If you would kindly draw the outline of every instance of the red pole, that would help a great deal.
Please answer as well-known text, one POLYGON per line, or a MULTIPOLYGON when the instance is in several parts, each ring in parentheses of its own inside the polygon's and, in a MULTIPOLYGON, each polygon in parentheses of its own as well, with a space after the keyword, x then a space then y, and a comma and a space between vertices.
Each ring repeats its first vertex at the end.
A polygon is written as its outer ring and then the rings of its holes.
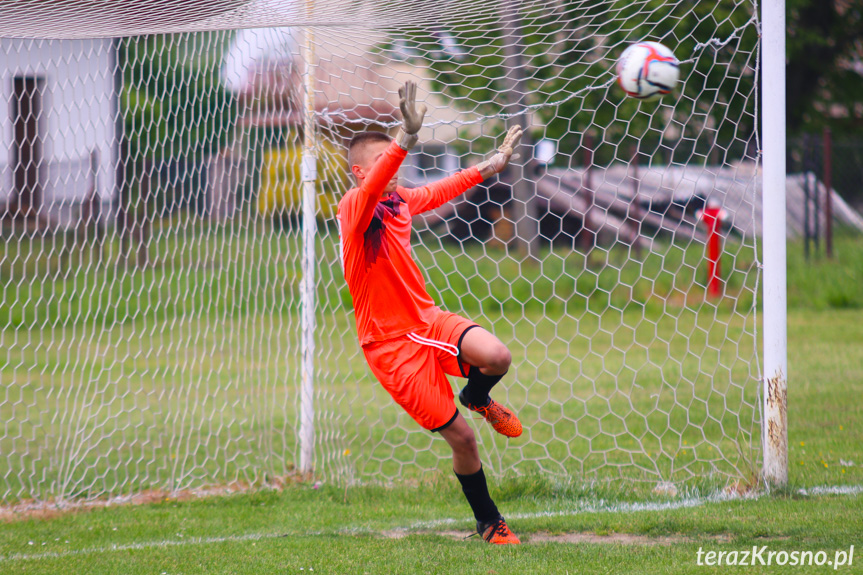
POLYGON ((721 240, 720 233, 722 220, 725 216, 725 212, 718 206, 709 204, 703 211, 699 212, 700 219, 703 219, 708 229, 707 252, 707 292, 709 296, 715 298, 719 297, 721 293, 720 284, 720 278, 721 272, 720 268, 721 240))

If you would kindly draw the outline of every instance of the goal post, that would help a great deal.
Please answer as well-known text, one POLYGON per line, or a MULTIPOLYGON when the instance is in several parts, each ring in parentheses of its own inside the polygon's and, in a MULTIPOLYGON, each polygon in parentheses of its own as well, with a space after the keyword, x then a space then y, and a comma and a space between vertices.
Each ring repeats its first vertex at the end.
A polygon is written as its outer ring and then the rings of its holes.
POLYGON ((362 130, 393 131, 399 124, 398 87, 413 79, 430 114, 399 175, 404 186, 422 186, 486 159, 513 122, 525 126, 525 141, 512 168, 437 209, 414 216, 412 252, 436 303, 491 330, 510 348, 515 362, 493 395, 517 412, 525 426, 524 436, 507 442, 473 419, 488 474, 539 474, 587 483, 627 481, 649 492, 673 484, 713 488, 787 482, 784 103, 784 4, 783 0, 690 2, 603 0, 587 2, 416 3, 219 0, 151 9, 119 2, 100 16, 99 1, 48 3, 29 19, 15 2, 0 0, 0 75, 7 79, 4 97, 22 110, 5 123, 11 139, 0 151, 0 418, 0 500, 83 498, 230 485, 245 488, 279 484, 294 476, 340 482, 409 482, 450 470, 446 444, 416 425, 371 377, 356 336, 352 304, 342 273, 335 209, 342 193, 354 184, 345 159, 347 141, 362 130), (627 97, 615 82, 615 61, 629 44, 643 40, 663 42, 681 61, 679 86, 653 102, 627 97), (710 291, 705 249, 709 231, 720 235, 719 294, 710 291), (723 224, 709 230, 699 213, 709 205, 724 212, 723 224), (41 198, 26 214, 17 198, 41 198))
POLYGON ((786 181, 785 4, 785 0, 762 0, 762 91, 765 104, 762 109, 763 177, 764 320, 763 350, 764 356, 763 422, 762 426, 763 476, 768 483, 779 486, 786 485, 788 478, 787 404, 787 315, 786 242, 786 181))
MULTIPOLYGON (((310 475, 314 470, 314 447, 315 443, 314 408, 315 379, 314 375, 316 319, 316 251, 315 247, 317 234, 317 176, 315 100, 315 68, 314 35, 312 29, 305 29, 302 57, 305 68, 303 76, 304 82, 304 106, 303 143, 301 178, 303 185, 302 214, 303 230, 302 303, 302 379, 300 415, 300 451, 299 472, 310 475)), ((311 0, 306 1, 307 16, 311 17, 313 4, 311 0)))

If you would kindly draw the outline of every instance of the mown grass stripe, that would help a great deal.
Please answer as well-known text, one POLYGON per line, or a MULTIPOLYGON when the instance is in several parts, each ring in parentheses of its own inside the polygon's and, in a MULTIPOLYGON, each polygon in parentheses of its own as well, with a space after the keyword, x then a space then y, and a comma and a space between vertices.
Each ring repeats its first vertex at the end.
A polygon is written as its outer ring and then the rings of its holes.
MULTIPOLYGON (((312 536, 329 534, 324 531, 310 531, 306 532, 259 533, 216 537, 191 537, 180 540, 164 540, 106 546, 75 550, 29 554, 12 554, 0 557, 0 562, 36 561, 105 553, 200 545, 266 540, 294 536, 312 536)), ((665 502, 609 502, 601 499, 595 503, 583 503, 574 509, 525 513, 509 513, 507 518, 520 520, 570 516, 586 513, 617 513, 658 512, 697 507, 705 504, 742 499, 739 495, 718 492, 710 495, 699 497, 688 497, 665 502)), ((406 527, 382 530, 376 530, 364 527, 352 527, 330 532, 334 534, 369 535, 384 536, 384 533, 402 533, 407 534, 465 522, 464 518, 444 518, 436 520, 416 522, 406 527)), ((858 495, 863 493, 863 485, 844 486, 818 486, 796 490, 802 496, 841 495, 858 495)), ((754 500, 764 496, 763 491, 744 498, 754 500)))

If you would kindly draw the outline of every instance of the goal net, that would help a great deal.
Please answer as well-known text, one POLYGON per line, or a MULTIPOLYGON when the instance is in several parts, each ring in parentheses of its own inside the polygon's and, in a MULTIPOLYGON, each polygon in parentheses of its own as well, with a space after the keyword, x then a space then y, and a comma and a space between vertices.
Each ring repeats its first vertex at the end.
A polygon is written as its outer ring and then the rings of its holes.
POLYGON ((417 427, 372 377, 357 342, 352 304, 342 273, 334 215, 340 195, 353 184, 345 159, 345 142, 363 130, 393 131, 399 124, 397 88, 406 80, 416 81, 430 114, 399 176, 406 187, 422 185, 479 162, 495 148, 509 124, 522 124, 526 135, 516 165, 444 206, 414 219, 413 253, 439 306, 479 322, 511 348, 514 365, 493 396, 517 412, 526 429, 522 438, 507 440, 473 417, 486 470, 497 475, 545 474, 579 481, 721 486, 757 479, 761 456, 757 319, 761 214, 757 98, 759 26, 755 1, 685 1, 375 2, 256 0, 139 3, 90 0, 35 3, 0 1, 0 71, 7 103, 0 160, 0 500, 63 499, 228 485, 241 488, 278 484, 298 475, 339 482, 400 482, 451 468, 444 440, 417 427), (615 82, 614 62, 627 45, 643 40, 661 41, 681 60, 681 81, 672 94, 651 102, 628 98, 615 82), (722 253, 709 276, 711 216, 722 213, 713 231, 722 253))

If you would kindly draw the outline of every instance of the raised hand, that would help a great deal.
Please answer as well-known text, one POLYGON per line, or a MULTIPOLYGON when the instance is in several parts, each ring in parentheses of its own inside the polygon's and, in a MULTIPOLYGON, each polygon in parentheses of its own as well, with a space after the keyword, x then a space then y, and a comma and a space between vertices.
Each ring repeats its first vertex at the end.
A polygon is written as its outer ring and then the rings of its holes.
POLYGON ((477 165, 483 177, 487 178, 504 170, 512 159, 518 159, 519 155, 514 153, 514 149, 518 144, 523 134, 522 128, 517 125, 513 125, 508 131, 501 146, 496 154, 487 160, 477 165))
POLYGON ((418 133, 422 126, 423 119, 428 108, 423 104, 417 107, 416 100, 416 94, 417 86, 415 82, 411 81, 407 81, 403 87, 399 88, 400 106, 403 118, 403 128, 407 134, 414 134, 418 133))
POLYGON ((424 117, 427 111, 427 107, 424 104, 416 105, 416 83, 412 81, 407 81, 403 87, 399 88, 400 106, 402 114, 402 125, 400 131, 396 137, 396 141, 403 149, 408 150, 414 146, 418 140, 417 134, 422 127, 424 117))

